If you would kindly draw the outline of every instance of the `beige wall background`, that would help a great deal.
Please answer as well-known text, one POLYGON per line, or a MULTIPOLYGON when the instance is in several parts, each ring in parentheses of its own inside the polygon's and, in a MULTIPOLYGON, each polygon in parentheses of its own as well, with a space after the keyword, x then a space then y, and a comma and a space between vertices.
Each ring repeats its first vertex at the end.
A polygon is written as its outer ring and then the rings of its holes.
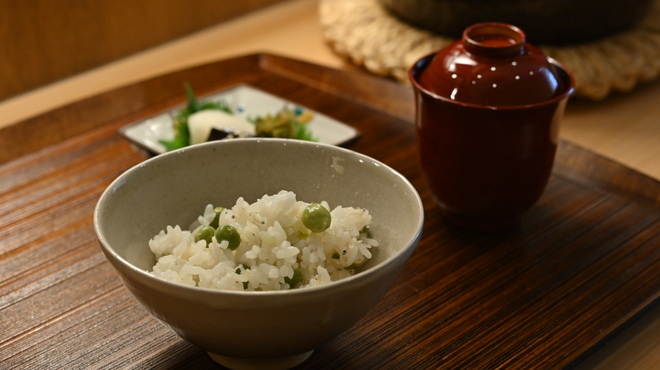
POLYGON ((77 74, 172 40, 285 0, 53 0, 1 0, 0 5, 0 101, 77 74))

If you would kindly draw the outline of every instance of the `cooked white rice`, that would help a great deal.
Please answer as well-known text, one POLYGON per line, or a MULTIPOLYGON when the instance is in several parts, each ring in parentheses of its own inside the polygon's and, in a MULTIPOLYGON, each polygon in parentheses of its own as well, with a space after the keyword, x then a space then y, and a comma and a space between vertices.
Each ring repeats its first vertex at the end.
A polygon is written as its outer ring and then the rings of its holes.
MULTIPOLYGON (((224 209, 220 216, 220 225, 233 225, 241 235, 241 245, 234 250, 229 250, 227 241, 217 242, 214 236, 210 244, 203 240, 195 242, 195 234, 198 229, 211 223, 214 217, 214 206, 209 204, 188 231, 178 226, 169 226, 149 241, 149 246, 157 260, 152 272, 156 276, 166 280, 188 285, 214 289, 264 291, 287 289, 291 288, 285 281, 291 279, 296 268, 302 273, 302 280, 295 288, 325 284, 354 274, 354 268, 372 257, 370 249, 378 246, 378 242, 370 237, 369 233, 361 232, 371 221, 371 216, 366 209, 338 206, 331 211, 332 222, 329 228, 323 232, 313 233, 302 224, 301 215, 309 203, 297 201, 294 192, 282 191, 274 195, 266 195, 250 205, 243 198, 239 198, 233 207, 224 209)), ((321 202, 322 207, 331 210, 326 202, 321 202)))

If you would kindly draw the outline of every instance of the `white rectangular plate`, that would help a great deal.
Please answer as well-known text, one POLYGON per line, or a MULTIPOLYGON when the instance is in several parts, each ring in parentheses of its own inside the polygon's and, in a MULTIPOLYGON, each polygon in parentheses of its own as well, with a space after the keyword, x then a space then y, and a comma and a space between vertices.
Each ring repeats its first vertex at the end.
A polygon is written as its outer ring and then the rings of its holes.
MULTIPOLYGON (((247 85, 238 85, 228 89, 200 99, 206 101, 224 101, 230 106, 236 116, 241 116, 247 119, 268 114, 275 114, 284 107, 300 107, 313 113, 313 118, 307 124, 314 138, 319 142, 334 145, 342 145, 356 138, 359 134, 355 129, 343 123, 309 109, 301 105, 289 101, 247 85)), ((125 138, 134 144, 154 154, 160 154, 166 151, 160 140, 171 140, 174 136, 173 117, 181 106, 139 122, 132 123, 121 128, 119 132, 125 138)))

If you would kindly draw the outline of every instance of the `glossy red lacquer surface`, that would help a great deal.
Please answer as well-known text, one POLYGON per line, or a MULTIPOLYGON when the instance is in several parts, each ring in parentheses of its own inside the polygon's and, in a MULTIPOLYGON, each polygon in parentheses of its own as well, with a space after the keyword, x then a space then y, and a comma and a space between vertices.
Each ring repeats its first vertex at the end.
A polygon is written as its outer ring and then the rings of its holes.
POLYGON ((525 41, 525 35, 523 31, 513 26, 499 23, 486 23, 474 25, 465 30, 462 39, 437 52, 418 78, 419 85, 429 91, 439 96, 453 101, 475 105, 496 107, 528 105, 545 101, 565 93, 568 87, 567 83, 556 69, 552 62, 538 49, 525 41))

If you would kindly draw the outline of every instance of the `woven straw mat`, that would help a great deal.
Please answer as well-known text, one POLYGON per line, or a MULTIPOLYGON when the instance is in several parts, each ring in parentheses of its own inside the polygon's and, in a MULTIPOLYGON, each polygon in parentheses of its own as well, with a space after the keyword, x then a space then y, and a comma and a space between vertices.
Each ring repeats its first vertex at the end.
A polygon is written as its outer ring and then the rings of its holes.
MULTIPOLYGON (((374 74, 391 77, 408 84, 407 69, 421 57, 444 47, 455 40, 416 28, 395 18, 382 8, 376 0, 319 0, 319 14, 324 37, 333 51, 374 74)), ((651 81, 660 75, 660 0, 656 0, 646 17, 629 30, 594 42, 565 46, 537 45, 543 52, 565 65, 575 75, 575 96, 595 100, 605 99, 612 91, 629 91, 641 82, 651 81)))

